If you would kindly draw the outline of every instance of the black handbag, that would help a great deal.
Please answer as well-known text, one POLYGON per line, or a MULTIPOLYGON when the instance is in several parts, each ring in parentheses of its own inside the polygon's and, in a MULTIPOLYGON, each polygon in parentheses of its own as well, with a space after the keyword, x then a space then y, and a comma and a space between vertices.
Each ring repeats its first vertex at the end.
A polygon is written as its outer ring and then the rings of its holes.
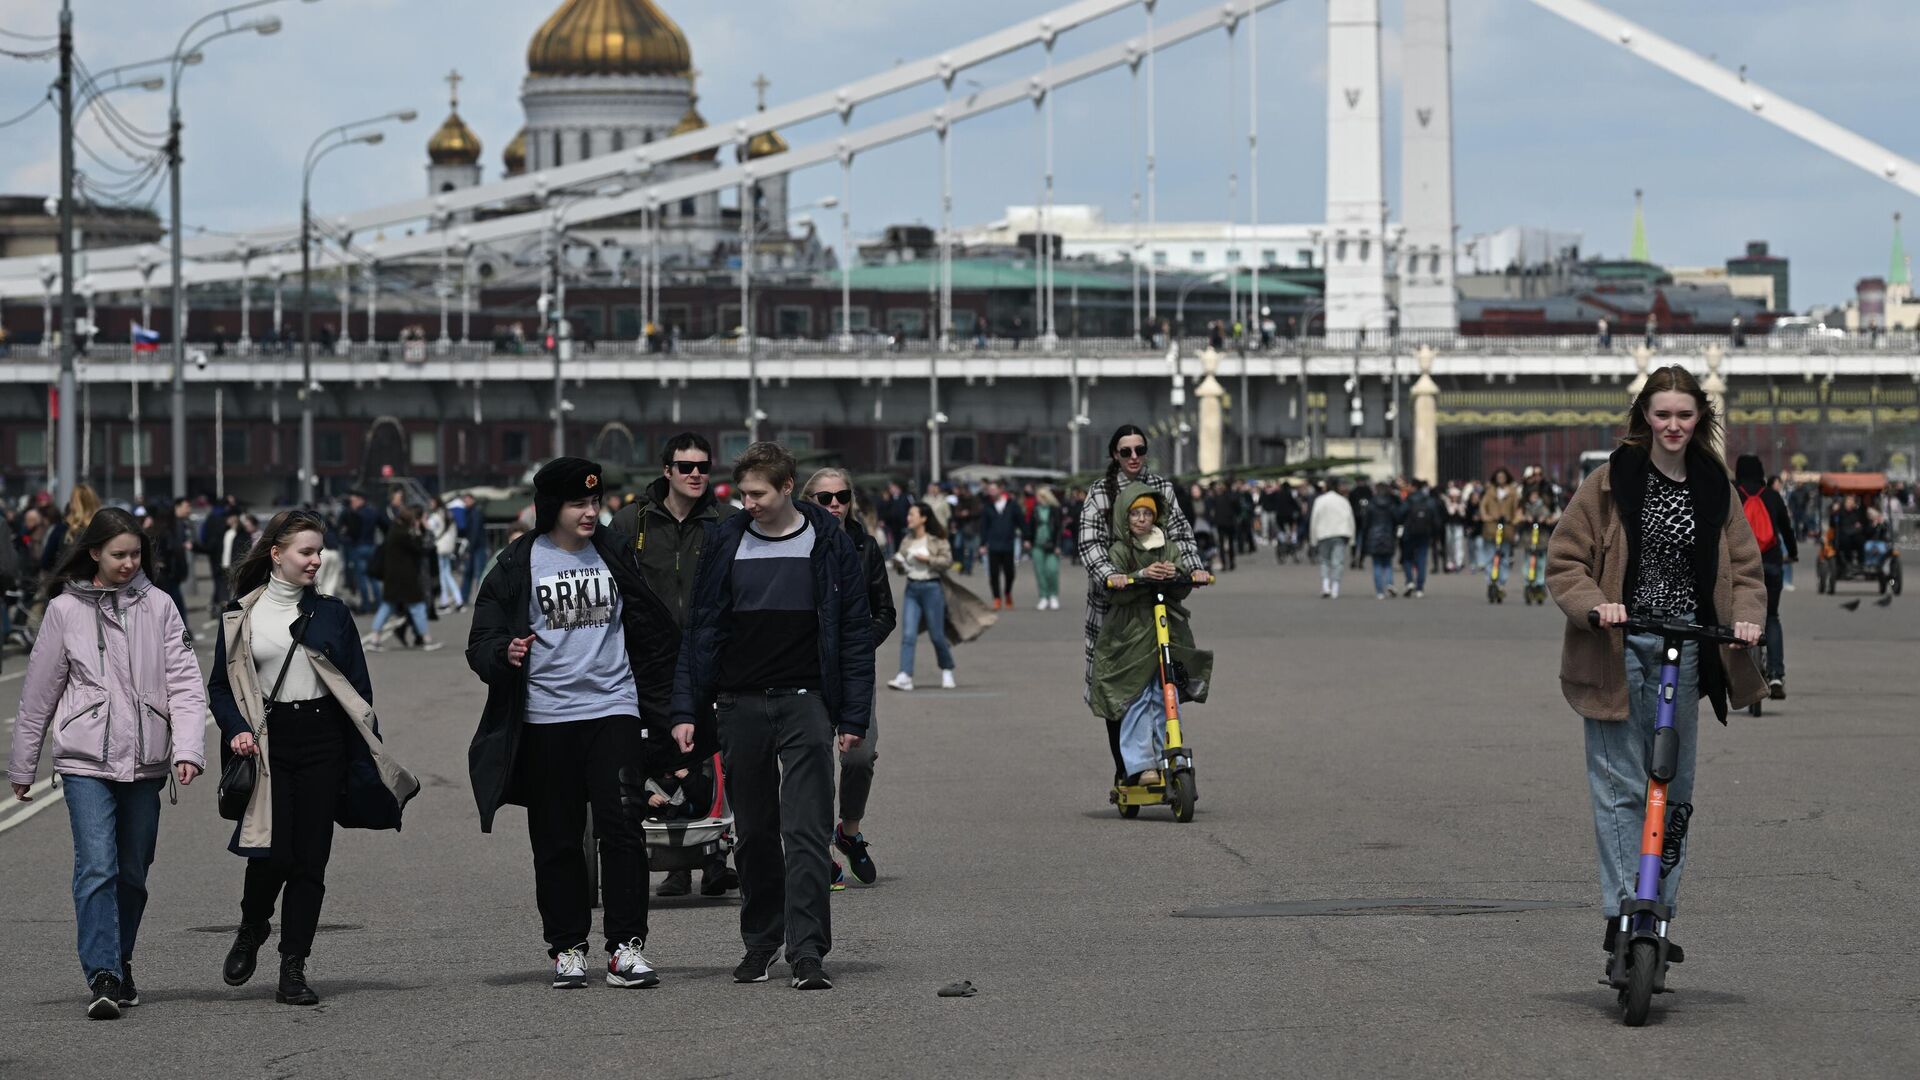
MULTIPOLYGON (((256 736, 256 754, 244 756, 227 751, 217 791, 218 813, 224 819, 238 822, 242 819, 254 793, 260 768, 260 759, 264 752, 256 736)), ((301 647, 297 636, 292 640, 273 688, 266 701, 268 707, 276 699, 284 684, 294 651, 301 647)))

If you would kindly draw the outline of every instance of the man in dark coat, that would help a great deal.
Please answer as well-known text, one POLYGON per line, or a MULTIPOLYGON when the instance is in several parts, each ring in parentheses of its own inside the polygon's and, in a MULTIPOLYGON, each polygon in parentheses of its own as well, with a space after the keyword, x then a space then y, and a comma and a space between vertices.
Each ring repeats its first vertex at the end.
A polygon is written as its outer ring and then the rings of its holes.
MULTIPOLYGON (((646 584, 630 551, 599 529, 600 466, 577 458, 558 458, 535 476, 536 527, 504 550, 480 587, 467 652, 468 665, 488 684, 488 701, 469 750, 469 772, 483 831, 490 832, 497 808, 508 803, 526 806, 540 911, 556 988, 584 987, 592 898, 582 840, 590 807, 601 850, 608 984, 618 987, 653 986, 659 979, 641 952, 647 933, 647 862, 643 829, 622 804, 622 783, 638 788, 648 774, 649 744, 664 741, 678 636, 671 613, 646 584)), ((690 726, 682 750, 693 749, 690 726)))

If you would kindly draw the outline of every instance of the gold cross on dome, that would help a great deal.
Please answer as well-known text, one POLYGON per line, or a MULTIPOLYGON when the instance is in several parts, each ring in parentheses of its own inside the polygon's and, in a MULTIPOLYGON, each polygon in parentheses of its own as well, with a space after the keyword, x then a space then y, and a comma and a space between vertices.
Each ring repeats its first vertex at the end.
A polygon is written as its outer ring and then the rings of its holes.
POLYGON ((444 79, 450 86, 451 106, 457 110, 458 102, 458 86, 464 79, 455 68, 444 79))
POLYGON ((756 90, 759 109, 764 110, 765 104, 766 91, 771 85, 763 73, 758 75, 752 84, 756 90))

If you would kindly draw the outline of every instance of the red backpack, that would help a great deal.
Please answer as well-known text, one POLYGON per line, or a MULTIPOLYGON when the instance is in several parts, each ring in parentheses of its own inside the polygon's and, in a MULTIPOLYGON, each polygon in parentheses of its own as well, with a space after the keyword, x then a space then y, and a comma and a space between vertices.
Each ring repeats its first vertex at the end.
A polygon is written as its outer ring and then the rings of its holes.
POLYGON ((1767 552, 1777 544, 1777 536, 1770 511, 1765 505, 1763 500, 1764 488, 1761 494, 1743 495, 1743 509, 1761 552, 1767 552))

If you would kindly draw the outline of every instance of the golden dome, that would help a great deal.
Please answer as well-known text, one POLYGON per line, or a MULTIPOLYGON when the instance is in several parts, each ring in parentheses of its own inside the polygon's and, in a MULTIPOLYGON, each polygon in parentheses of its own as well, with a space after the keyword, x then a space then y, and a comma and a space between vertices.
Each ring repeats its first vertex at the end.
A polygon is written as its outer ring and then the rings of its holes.
POLYGON ((506 176, 511 177, 520 175, 525 172, 527 157, 527 131, 523 127, 504 149, 502 158, 506 176))
MULTIPOLYGON (((690 95, 688 110, 671 131, 669 137, 677 137, 705 129, 707 124, 703 117, 697 111, 697 95, 690 95)), ((717 147, 710 148, 687 155, 682 160, 687 160, 707 162, 716 160, 718 151, 717 147)))
POLYGON ((745 160, 754 160, 789 151, 789 146, 776 131, 767 131, 754 136, 746 144, 745 160))
POLYGON ((693 62, 687 39, 679 27, 649 0, 568 0, 535 34, 528 48, 528 69, 531 76, 604 75, 649 75, 688 76, 693 62))
POLYGON ((427 148, 431 162, 436 165, 473 165, 479 162, 482 152, 482 143, 454 110, 431 138, 427 148))

